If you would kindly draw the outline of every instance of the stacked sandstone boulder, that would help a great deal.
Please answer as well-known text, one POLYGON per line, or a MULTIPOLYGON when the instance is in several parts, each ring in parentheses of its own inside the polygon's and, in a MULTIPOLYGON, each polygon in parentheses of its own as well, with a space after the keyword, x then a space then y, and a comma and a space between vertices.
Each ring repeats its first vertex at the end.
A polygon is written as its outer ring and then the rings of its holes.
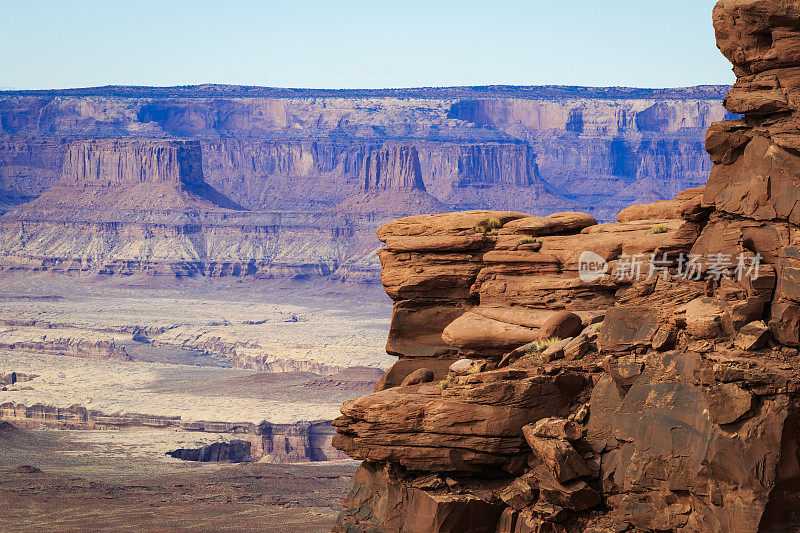
POLYGON ((800 342, 800 255, 797 250, 800 186, 800 74, 800 4, 776 0, 722 0, 713 11, 719 46, 734 64, 738 80, 725 105, 745 118, 711 126, 707 146, 715 165, 707 187, 682 193, 676 200, 629 208, 613 224, 598 224, 586 214, 562 213, 543 218, 505 212, 471 212, 406 218, 381 227, 383 282, 395 305, 387 350, 400 358, 371 395, 344 404, 333 445, 363 461, 337 523, 335 531, 470 532, 519 533, 553 531, 791 531, 800 528, 800 434, 798 346, 800 342), (630 275, 630 257, 647 257, 637 275, 630 275), (599 266, 587 277, 585 251, 599 266))

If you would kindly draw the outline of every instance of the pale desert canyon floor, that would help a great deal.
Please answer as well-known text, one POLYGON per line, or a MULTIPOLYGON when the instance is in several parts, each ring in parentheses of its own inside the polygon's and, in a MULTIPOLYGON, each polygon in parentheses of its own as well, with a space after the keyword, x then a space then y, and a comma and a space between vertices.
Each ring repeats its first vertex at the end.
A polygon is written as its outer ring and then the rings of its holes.
POLYGON ((282 465, 255 463, 232 465, 186 462, 142 453, 138 443, 154 441, 171 446, 173 436, 164 431, 146 431, 128 435, 124 432, 88 432, 16 429, 0 431, 0 531, 252 531, 281 532, 290 529, 306 532, 329 531, 351 482, 356 463, 352 461, 282 465), (38 465, 32 469, 21 465, 38 465))
MULTIPOLYGON (((344 400, 371 392, 371 382, 393 361, 383 351, 391 308, 380 287, 304 286, 302 282, 199 281, 136 277, 110 279, 46 274, 4 275, 0 282, 0 346, 0 374, 19 373, 37 375, 35 379, 0 387, 0 403, 68 407, 75 404, 107 414, 139 413, 220 422, 284 423, 335 418, 344 400), (132 362, 78 357, 9 348, 15 344, 110 341, 124 349, 132 362), (281 372, 234 368, 230 349, 250 354, 281 372), (362 380, 338 380, 353 366, 362 367, 362 380)), ((194 529, 283 531, 293 525, 304 531, 328 530, 352 477, 355 461, 276 465, 258 463, 227 465, 188 462, 164 456, 167 451, 234 439, 228 434, 159 429, 77 431, 42 428, 6 430, 0 437, 0 508, 0 530, 35 530, 45 525, 63 530, 102 529, 194 529), (32 465, 43 472, 29 471, 20 465, 32 465)))

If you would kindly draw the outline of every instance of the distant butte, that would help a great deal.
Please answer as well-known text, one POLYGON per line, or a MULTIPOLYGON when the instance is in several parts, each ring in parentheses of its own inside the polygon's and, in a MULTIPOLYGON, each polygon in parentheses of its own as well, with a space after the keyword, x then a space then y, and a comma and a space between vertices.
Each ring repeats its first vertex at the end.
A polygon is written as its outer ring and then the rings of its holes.
POLYGON ((22 210, 55 209, 78 212, 85 211, 99 212, 130 211, 181 211, 193 209, 211 210, 217 208, 242 210, 242 208, 208 185, 203 178, 201 148, 197 141, 123 140, 104 139, 73 142, 66 153, 61 177, 53 186, 32 202, 24 206, 22 210))

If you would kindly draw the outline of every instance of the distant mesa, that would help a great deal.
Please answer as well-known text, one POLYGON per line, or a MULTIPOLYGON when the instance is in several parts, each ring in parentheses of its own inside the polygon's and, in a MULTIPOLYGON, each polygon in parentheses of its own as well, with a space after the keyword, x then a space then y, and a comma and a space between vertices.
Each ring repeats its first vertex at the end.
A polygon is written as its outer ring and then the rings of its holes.
POLYGON ((395 145, 374 149, 363 157, 359 181, 360 186, 358 194, 348 198, 333 210, 337 212, 344 213, 380 214, 380 216, 433 213, 439 213, 451 210, 446 205, 427 192, 422 176, 418 151, 414 146, 402 145, 395 145))
POLYGON ((374 150, 364 157, 360 176, 361 192, 365 193, 383 190, 426 190, 422 177, 418 151, 414 146, 398 146, 374 150))
POLYGON ((336 280, 378 280, 375 231, 382 222, 407 215, 489 209, 545 215, 562 211, 584 211, 604 222, 635 201, 669 201, 682 190, 705 184, 712 166, 702 142, 708 124, 730 117, 721 101, 729 87, 711 86, 659 90, 622 88, 496 86, 342 91, 203 85, 176 87, 106 87, 49 91, 13 91, 0 94, 0 213, 0 269, 224 276, 291 277, 326 276, 336 280))
POLYGON ((104 211, 170 211, 228 209, 241 210, 241 207, 206 183, 203 177, 201 147, 197 141, 151 140, 147 139, 127 140, 102 139, 78 141, 71 144, 65 156, 61 178, 49 189, 23 209, 97 210, 104 211))

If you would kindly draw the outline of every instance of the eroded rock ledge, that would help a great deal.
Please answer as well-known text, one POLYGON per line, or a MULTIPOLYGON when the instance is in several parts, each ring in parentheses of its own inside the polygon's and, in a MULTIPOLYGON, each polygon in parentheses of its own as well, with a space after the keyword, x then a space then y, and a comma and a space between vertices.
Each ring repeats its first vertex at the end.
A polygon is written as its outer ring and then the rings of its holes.
POLYGON ((712 125, 706 145, 715 165, 707 187, 684 192, 674 200, 630 208, 619 214, 618 223, 599 225, 585 213, 562 213, 543 218, 508 212, 471 212, 404 218, 380 228, 383 285, 396 303, 386 351, 399 357, 371 395, 344 403, 333 443, 352 457, 363 460, 334 531, 472 532, 673 531, 791 531, 800 527, 799 396, 800 295, 797 244, 800 159, 792 137, 800 134, 798 115, 800 12, 794 3, 775 0, 721 0, 713 12, 720 50, 734 63, 738 80, 725 105, 745 118, 712 125), (579 276, 582 252, 592 251, 597 275, 579 276), (630 275, 630 257, 644 256, 640 275, 630 275))

